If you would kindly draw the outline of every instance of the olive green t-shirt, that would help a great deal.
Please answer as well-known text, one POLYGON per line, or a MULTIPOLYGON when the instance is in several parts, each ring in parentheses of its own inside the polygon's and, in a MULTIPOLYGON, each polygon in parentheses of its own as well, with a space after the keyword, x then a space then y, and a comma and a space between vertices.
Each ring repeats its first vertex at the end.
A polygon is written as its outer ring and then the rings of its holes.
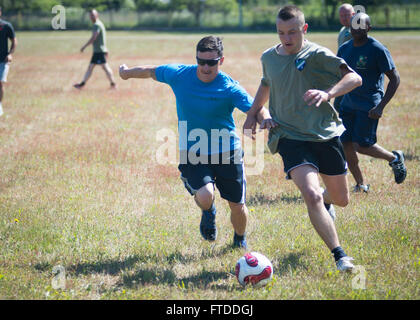
POLYGON ((269 110, 272 117, 279 125, 270 130, 268 145, 271 152, 276 153, 279 139, 284 138, 305 141, 325 141, 341 135, 345 129, 336 111, 330 103, 324 102, 318 107, 314 105, 308 106, 302 98, 308 89, 327 90, 336 84, 341 78, 340 66, 347 63, 342 59, 337 57, 328 49, 306 40, 301 51, 293 55, 280 55, 277 50, 277 45, 264 52, 261 58, 263 69, 262 85, 270 86, 269 110))
POLYGON ((93 43, 93 52, 96 53, 105 53, 107 52, 106 43, 106 32, 105 27, 102 22, 99 19, 94 23, 93 28, 93 32, 99 32, 99 34, 96 39, 93 43))
POLYGON ((338 37, 338 48, 345 42, 351 39, 352 39, 352 37, 351 33, 350 28, 343 26, 340 31, 338 37))

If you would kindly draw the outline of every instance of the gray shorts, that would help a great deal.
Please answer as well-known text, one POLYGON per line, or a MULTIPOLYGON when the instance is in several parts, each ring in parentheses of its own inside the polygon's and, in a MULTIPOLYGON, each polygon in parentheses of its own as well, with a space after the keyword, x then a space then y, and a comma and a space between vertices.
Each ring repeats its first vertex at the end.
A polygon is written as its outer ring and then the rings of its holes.
POLYGON ((8 62, 4 62, 0 63, 0 81, 3 82, 7 82, 7 76, 9 71, 9 67, 10 63, 8 62))

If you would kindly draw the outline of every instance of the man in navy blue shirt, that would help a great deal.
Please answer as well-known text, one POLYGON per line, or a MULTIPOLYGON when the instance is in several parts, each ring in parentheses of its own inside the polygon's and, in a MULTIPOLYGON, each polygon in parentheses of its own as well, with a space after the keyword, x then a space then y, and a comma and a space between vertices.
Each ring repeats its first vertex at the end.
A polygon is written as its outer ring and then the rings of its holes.
POLYGON ((360 13, 353 17, 351 26, 352 40, 345 43, 340 47, 337 56, 341 57, 363 78, 363 85, 344 95, 341 102, 340 115, 346 130, 341 137, 349 168, 356 182, 354 190, 368 192, 370 186, 365 184, 362 173, 359 166, 357 153, 363 154, 388 161, 393 170, 396 183, 400 184, 405 180, 407 172, 404 162, 404 156, 402 151, 398 150, 391 152, 378 145, 376 133, 379 120, 383 114, 383 110, 393 97, 400 83, 400 77, 390 53, 380 42, 367 35, 371 28, 370 17, 366 14, 360 13), (389 83, 384 93, 384 74, 388 77, 389 83))
MULTIPOLYGON (((12 60, 12 55, 17 45, 17 41, 13 27, 10 23, 4 20, 0 19, 0 117, 3 113, 2 102, 4 91, 4 83, 7 82, 7 77, 9 69, 9 66, 12 60), (8 41, 10 39, 11 43, 10 50, 9 48, 8 41)), ((1 6, 0 9, 0 17, 2 13, 1 6)))
MULTIPOLYGON (((219 70, 224 60, 222 40, 218 37, 210 36, 202 39, 198 42, 196 49, 196 65, 172 64, 156 66, 141 66, 129 68, 125 65, 121 65, 119 70, 121 78, 125 80, 131 78, 150 78, 168 84, 172 89, 175 95, 178 120, 180 160, 179 168, 182 181, 202 211, 200 230, 202 236, 205 240, 214 241, 217 236, 217 230, 215 222, 216 210, 214 205, 215 187, 220 191, 221 197, 228 201, 231 212, 231 220, 234 230, 234 238, 233 243, 235 247, 247 248, 245 236, 248 212, 245 202, 246 184, 243 165, 243 156, 240 140, 235 131, 235 125, 232 114, 235 107, 246 113, 251 107, 253 99, 238 83, 225 73, 219 70)), ((264 108, 259 117, 259 122, 264 118, 262 112, 269 112, 264 108)))

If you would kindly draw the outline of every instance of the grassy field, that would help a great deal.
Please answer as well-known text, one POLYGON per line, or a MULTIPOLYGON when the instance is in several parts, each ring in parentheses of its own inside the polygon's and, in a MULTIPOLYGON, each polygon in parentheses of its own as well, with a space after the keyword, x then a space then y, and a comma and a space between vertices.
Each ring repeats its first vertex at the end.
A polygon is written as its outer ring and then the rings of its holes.
MULTIPOLYGON (((274 267, 274 280, 263 289, 241 288, 234 275, 235 262, 244 252, 230 248, 233 234, 227 204, 217 196, 219 238, 213 245, 202 240, 199 231, 200 212, 180 180, 176 164, 159 165, 154 157, 161 143, 156 138, 156 133, 164 127, 176 132, 177 125, 174 96, 168 86, 151 80, 123 81, 118 78, 118 90, 111 92, 103 70, 97 68, 87 86, 79 93, 71 85, 81 80, 90 58, 90 49, 82 55, 79 50, 89 36, 89 32, 46 32, 42 33, 18 33, 19 44, 10 72, 3 105, 4 113, 0 120, 0 299, 419 299, 420 249, 419 245, 420 127, 420 100, 419 69, 420 33, 371 33, 390 49, 401 75, 401 86, 382 118, 378 132, 379 143, 390 150, 403 149, 407 158, 408 177, 402 185, 395 185, 391 169, 386 162, 361 156, 361 167, 373 191, 369 194, 352 194, 350 203, 345 209, 337 208, 337 227, 342 246, 365 271, 365 290, 353 286, 357 274, 339 274, 329 251, 314 231, 297 188, 284 178, 282 160, 266 151, 263 174, 247 176, 247 202, 249 209, 248 241, 251 250, 258 251, 270 258, 274 267), (63 289, 55 289, 60 276, 52 272, 60 265, 66 274, 63 289)), ((194 63, 194 47, 203 34, 177 34, 109 32, 110 64, 116 75, 119 64, 161 64, 173 62, 194 63)), ((278 40, 274 34, 224 34, 226 60, 222 70, 230 74, 254 96, 261 76, 260 54, 278 40)), ((336 51, 336 34, 314 33, 307 37, 336 51)), ((235 111, 235 118, 240 129, 245 118, 243 113, 235 111)), ((355 184, 349 175, 349 185, 355 184)))

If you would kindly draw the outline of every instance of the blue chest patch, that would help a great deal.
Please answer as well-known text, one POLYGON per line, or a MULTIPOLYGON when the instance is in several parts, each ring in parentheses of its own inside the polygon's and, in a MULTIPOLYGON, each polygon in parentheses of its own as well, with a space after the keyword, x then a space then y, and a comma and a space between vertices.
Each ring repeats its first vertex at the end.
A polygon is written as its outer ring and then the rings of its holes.
POLYGON ((306 60, 304 59, 296 59, 295 61, 295 65, 298 71, 302 71, 304 68, 306 64, 306 60))

